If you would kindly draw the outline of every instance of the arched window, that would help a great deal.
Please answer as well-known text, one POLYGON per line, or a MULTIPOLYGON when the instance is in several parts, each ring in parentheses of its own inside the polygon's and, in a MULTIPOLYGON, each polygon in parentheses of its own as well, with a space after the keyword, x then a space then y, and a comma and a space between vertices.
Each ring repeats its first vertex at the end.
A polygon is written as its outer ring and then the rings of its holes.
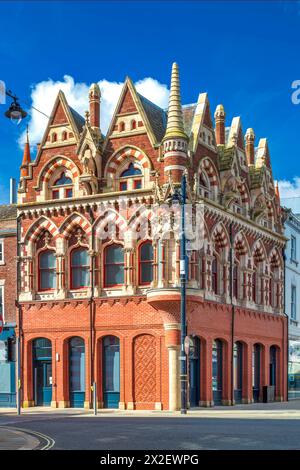
POLYGON ((199 190, 200 196, 207 198, 209 198, 211 197, 210 184, 209 179, 206 173, 202 170, 199 176, 199 190))
POLYGON ((65 130, 62 134, 62 139, 63 141, 67 140, 67 133, 65 130))
POLYGON ((71 178, 67 176, 65 172, 63 171, 60 175, 55 181, 52 186, 52 199, 56 199, 71 198, 73 195, 73 191, 72 187, 73 183, 71 178))
POLYGON ((125 123, 124 122, 120 122, 119 127, 119 132, 123 132, 125 129, 125 123))
POLYGON ((125 191, 129 189, 141 189, 142 187, 142 172, 140 168, 135 164, 131 162, 127 168, 127 169, 123 171, 120 175, 120 188, 119 186, 120 191, 125 191))
POLYGON ((51 140, 52 144, 53 143, 57 141, 57 135, 54 131, 54 133, 52 133, 51 140))
POLYGON ((153 247, 151 241, 146 241, 140 245, 139 250, 139 284, 150 284, 153 279, 153 247))
POLYGON ((131 122, 131 130, 135 130, 136 128, 136 122, 137 121, 133 120, 131 122))
POLYGON ((51 290, 55 289, 56 285, 56 259, 55 254, 53 250, 46 250, 39 254, 38 262, 39 276, 38 275, 39 283, 39 290, 51 290))
POLYGON ((105 247, 104 256, 104 283, 105 287, 109 287, 118 286, 124 284, 124 255, 123 246, 116 244, 105 247))
POLYGON ((89 286, 90 282, 90 259, 87 248, 79 247, 81 248, 76 248, 72 250, 71 255, 71 288, 76 289, 85 287, 89 286))
POLYGON ((215 255, 212 262, 212 291, 216 294, 218 294, 218 263, 217 258, 215 255))

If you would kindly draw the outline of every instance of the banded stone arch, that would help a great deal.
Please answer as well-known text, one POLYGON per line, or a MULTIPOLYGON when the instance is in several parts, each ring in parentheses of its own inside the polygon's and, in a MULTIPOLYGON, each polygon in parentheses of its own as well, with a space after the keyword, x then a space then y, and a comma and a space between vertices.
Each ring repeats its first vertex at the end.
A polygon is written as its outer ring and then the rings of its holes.
POLYGON ((127 230, 128 226, 127 222, 118 212, 113 209, 109 209, 96 220, 94 224, 96 237, 103 240, 108 237, 108 233, 105 229, 108 224, 113 224, 113 227, 118 227, 120 236, 124 236, 124 234, 127 230))
POLYGON ((225 248, 229 247, 229 237, 228 232, 226 228, 222 222, 218 222, 214 227, 212 231, 212 234, 211 239, 215 246, 219 248, 225 248))
POLYGON ((147 186, 150 178, 151 162, 144 152, 136 147, 126 146, 117 150, 110 158, 105 168, 103 177, 107 179, 107 183, 109 187, 113 186, 115 179, 118 177, 122 170, 128 164, 132 162, 137 163, 140 167, 144 177, 145 177, 145 186, 147 186))
POLYGON ((34 222, 27 231, 27 232, 24 237, 24 242, 27 243, 34 243, 37 239, 43 230, 47 230, 55 239, 59 234, 59 232, 57 227, 50 219, 45 216, 42 216, 34 222))
POLYGON ((269 265, 273 264, 275 268, 282 268, 283 266, 283 261, 282 256, 278 248, 277 247, 273 247, 269 254, 268 259, 269 265))
POLYGON ((73 232, 74 228, 79 226, 83 231, 87 237, 89 237, 91 233, 91 225, 89 221, 82 215, 77 213, 74 213, 67 217, 67 218, 62 225, 59 230, 63 238, 68 238, 72 232, 73 232))
POLYGON ((252 247, 251 253, 253 260, 255 260, 258 262, 262 262, 267 260, 267 256, 265 247, 262 241, 260 240, 256 240, 252 247))
POLYGON ((39 176, 38 183, 39 188, 42 184, 47 184, 56 170, 60 168, 65 169, 70 171, 74 180, 79 177, 79 170, 75 164, 75 163, 66 157, 62 156, 58 156, 50 160, 47 164, 42 170, 39 176))
POLYGON ((219 179, 218 172, 214 164, 210 158, 209 157, 205 157, 200 161, 198 171, 199 175, 202 169, 203 170, 204 170, 208 177, 210 182, 211 187, 218 186, 219 186, 219 179))
POLYGON ((247 240, 245 234, 241 231, 240 231, 235 235, 234 240, 234 251, 240 255, 250 255, 250 248, 247 240))

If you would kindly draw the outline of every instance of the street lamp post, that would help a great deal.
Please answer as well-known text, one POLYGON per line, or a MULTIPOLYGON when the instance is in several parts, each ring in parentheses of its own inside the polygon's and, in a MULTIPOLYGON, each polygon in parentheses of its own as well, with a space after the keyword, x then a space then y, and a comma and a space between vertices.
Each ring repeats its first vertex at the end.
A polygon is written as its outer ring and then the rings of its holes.
POLYGON ((181 292, 180 309, 181 331, 181 343, 180 366, 181 401, 181 414, 187 414, 187 357, 185 349, 185 340, 187 332, 186 323, 186 290, 187 268, 186 243, 185 228, 185 215, 186 193, 186 177, 183 173, 182 180, 182 193, 180 198, 181 210, 181 221, 180 244, 180 288, 181 292))
POLYGON ((4 93, 12 99, 12 103, 11 103, 9 108, 4 114, 6 117, 18 123, 24 118, 27 116, 27 112, 21 107, 18 101, 18 97, 15 95, 9 90, 8 90, 4 93))
MULTIPOLYGON (((18 334, 16 339, 17 359, 16 391, 17 413, 19 416, 21 413, 21 366, 21 338, 22 334, 21 315, 21 308, 19 303, 20 281, 20 218, 21 217, 17 216, 17 294, 15 303, 18 311, 18 334)), ((12 99, 12 104, 11 102, 9 109, 3 114, 12 121, 19 123, 23 119, 27 116, 27 112, 23 110, 18 101, 18 97, 8 90, 4 93, 12 99)))

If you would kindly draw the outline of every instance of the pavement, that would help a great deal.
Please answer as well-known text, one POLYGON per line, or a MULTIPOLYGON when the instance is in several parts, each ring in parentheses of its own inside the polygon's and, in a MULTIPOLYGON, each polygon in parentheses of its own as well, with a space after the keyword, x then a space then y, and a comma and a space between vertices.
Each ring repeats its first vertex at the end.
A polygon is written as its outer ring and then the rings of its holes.
POLYGON ((41 443, 38 437, 36 437, 32 434, 25 431, 13 428, 5 427, 0 426, 0 450, 31 450, 38 449, 41 443))
POLYGON ((2 429, 6 428, 6 441, 3 441, 0 448, 20 448, 24 445, 32 445, 31 449, 64 449, 73 450, 77 449, 105 451, 112 450, 215 450, 275 450, 300 449, 300 399, 287 402, 263 404, 239 405, 232 407, 201 408, 189 410, 187 415, 165 411, 146 411, 100 410, 95 417, 92 410, 74 409, 59 409, 40 407, 23 409, 21 416, 16 416, 16 409, 0 409, 0 442, 3 435, 2 429), (21 440, 28 431, 30 439, 39 440, 39 445, 33 440, 24 444, 21 440))

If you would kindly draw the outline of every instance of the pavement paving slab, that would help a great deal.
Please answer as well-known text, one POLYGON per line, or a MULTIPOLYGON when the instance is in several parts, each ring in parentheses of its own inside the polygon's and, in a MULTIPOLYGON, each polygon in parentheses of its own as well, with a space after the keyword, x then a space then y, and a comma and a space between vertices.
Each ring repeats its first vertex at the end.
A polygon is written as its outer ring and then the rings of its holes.
POLYGON ((17 430, 12 428, 4 427, 0 427, 0 450, 34 450, 40 446, 40 440, 36 437, 23 431, 17 430))

